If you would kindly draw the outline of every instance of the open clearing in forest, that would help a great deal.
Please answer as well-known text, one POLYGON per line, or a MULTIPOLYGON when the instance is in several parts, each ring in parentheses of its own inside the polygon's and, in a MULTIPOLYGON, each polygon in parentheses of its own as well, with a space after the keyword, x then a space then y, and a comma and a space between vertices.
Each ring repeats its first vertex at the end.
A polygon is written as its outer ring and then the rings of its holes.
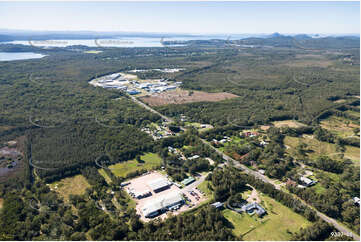
POLYGON ((233 94, 224 92, 214 93, 210 93, 199 91, 192 91, 177 89, 178 90, 173 90, 151 95, 151 96, 142 97, 141 100, 145 102, 151 106, 160 106, 170 104, 179 104, 195 102, 200 102, 204 101, 213 102, 221 101, 227 99, 238 97, 238 96, 233 94))
POLYGON ((60 194, 61 198, 62 196, 66 202, 69 201, 69 196, 72 195, 81 195, 85 193, 86 189, 90 187, 90 185, 87 181, 85 177, 81 175, 76 175, 76 176, 65 178, 59 181, 57 181, 49 185, 51 189, 55 191, 60 194))
MULTIPOLYGON (((336 115, 333 115, 325 119, 320 122, 322 128, 326 129, 340 137, 346 138, 349 137, 357 137, 354 132, 354 128, 358 128, 361 126, 355 121, 349 120, 345 118, 341 117, 337 117, 336 115)), ((347 112, 351 115, 354 114, 352 111, 347 112)))
POLYGON ((294 120, 284 120, 282 121, 277 121, 273 122, 274 126, 278 128, 281 127, 300 128, 298 127, 306 126, 306 125, 294 120))
POLYGON ((262 218, 258 218, 256 214, 250 215, 245 213, 239 214, 228 209, 223 210, 223 214, 227 220, 233 224, 233 233, 238 236, 243 235, 242 239, 251 241, 258 240, 266 241, 267 240, 291 240, 292 233, 298 232, 301 228, 305 228, 312 224, 302 216, 292 211, 292 210, 273 199, 259 192, 261 201, 261 205, 268 213, 262 218))
MULTIPOLYGON (((332 158, 337 158, 337 155, 341 153, 336 150, 336 145, 331 143, 323 142, 311 137, 312 136, 294 137, 286 136, 284 140, 284 144, 290 148, 285 151, 292 155, 296 154, 296 149, 297 145, 301 142, 306 144, 309 151, 311 151, 307 153, 308 158, 314 159, 322 155, 326 155, 332 158)), ((353 161, 355 165, 359 166, 360 162, 360 148, 352 146, 346 145, 346 150, 344 154, 344 157, 349 159, 353 161)))
POLYGON ((161 166, 162 162, 161 156, 160 158, 158 154, 152 153, 145 153, 147 154, 141 156, 141 160, 145 162, 143 163, 139 163, 136 159, 130 160, 113 165, 109 166, 114 175, 125 178, 129 173, 144 169, 149 171, 157 168, 161 166))

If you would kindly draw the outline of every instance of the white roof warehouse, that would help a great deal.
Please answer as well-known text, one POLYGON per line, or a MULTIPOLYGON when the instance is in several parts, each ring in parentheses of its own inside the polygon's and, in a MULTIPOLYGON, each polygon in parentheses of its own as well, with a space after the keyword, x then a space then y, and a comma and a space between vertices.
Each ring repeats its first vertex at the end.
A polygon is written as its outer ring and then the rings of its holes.
POLYGON ((142 212, 145 217, 153 217, 157 215, 161 212, 170 208, 171 207, 182 204, 184 201, 183 197, 182 197, 181 193, 177 192, 174 192, 152 200, 145 204, 141 209, 142 212))
POLYGON ((164 178, 160 178, 158 179, 157 179, 153 181, 148 183, 148 185, 154 192, 158 192, 166 189, 170 187, 169 186, 172 184, 166 179, 164 178))

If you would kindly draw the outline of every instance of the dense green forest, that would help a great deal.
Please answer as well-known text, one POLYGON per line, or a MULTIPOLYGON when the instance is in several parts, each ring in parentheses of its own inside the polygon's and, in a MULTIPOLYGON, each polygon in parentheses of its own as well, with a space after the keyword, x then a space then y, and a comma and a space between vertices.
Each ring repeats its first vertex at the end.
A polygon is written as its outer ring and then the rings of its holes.
POLYGON ((295 119, 310 123, 320 114, 336 106, 335 100, 345 98, 351 102, 357 99, 351 97, 359 94, 359 48, 346 49, 344 53, 335 51, 279 48, 236 48, 230 50, 227 56, 216 61, 214 65, 199 68, 195 70, 187 71, 177 76, 177 80, 182 81, 185 88, 215 92, 221 91, 233 93, 240 97, 216 103, 195 103, 179 105, 170 105, 159 107, 160 111, 171 116, 182 114, 192 117, 193 120, 218 125, 225 125, 231 122, 240 125, 249 125, 268 122, 274 120, 295 119), (344 64, 345 56, 351 56, 354 62, 344 64))

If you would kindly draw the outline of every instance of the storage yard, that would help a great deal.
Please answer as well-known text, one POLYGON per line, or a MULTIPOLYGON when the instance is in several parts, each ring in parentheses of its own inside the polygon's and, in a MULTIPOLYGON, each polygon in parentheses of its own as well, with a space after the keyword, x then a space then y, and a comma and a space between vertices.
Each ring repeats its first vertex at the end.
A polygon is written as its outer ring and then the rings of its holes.
POLYGON ((130 180, 129 182, 124 188, 132 197, 136 202, 136 209, 142 220, 147 221, 157 217, 164 218, 170 213, 177 214, 197 205, 206 199, 206 198, 199 190, 186 187, 182 188, 178 187, 165 176, 158 172, 152 172, 130 180))

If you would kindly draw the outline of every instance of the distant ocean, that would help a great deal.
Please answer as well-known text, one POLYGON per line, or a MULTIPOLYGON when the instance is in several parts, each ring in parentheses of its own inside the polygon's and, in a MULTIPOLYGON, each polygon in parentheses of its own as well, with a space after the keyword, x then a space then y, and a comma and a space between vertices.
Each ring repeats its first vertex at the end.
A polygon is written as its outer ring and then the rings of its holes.
POLYGON ((32 59, 36 59, 44 57, 45 55, 40 54, 31 52, 0 52, 0 61, 8 61, 21 60, 32 59))
POLYGON ((76 45, 82 45, 90 47, 121 47, 125 48, 130 47, 162 47, 162 41, 177 41, 198 40, 221 39, 227 40, 232 39, 238 39, 242 38, 238 36, 214 35, 205 36, 183 37, 166 38, 140 37, 123 37, 108 39, 70 39, 42 40, 15 41, 13 41, 0 43, 1 44, 14 44, 31 45, 39 47, 64 47, 76 45))

